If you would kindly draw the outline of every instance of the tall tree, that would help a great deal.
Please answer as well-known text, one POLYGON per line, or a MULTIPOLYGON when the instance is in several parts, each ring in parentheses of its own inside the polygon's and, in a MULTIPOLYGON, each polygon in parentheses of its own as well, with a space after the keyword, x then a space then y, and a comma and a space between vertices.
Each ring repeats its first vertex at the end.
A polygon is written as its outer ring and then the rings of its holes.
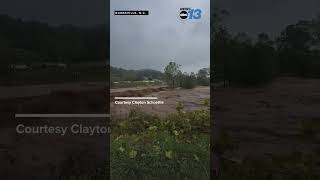
POLYGON ((199 70, 197 74, 197 78, 198 84, 204 86, 208 86, 210 83, 210 69, 208 68, 203 68, 199 70))
POLYGON ((175 88, 177 85, 177 77, 180 71, 180 65, 174 62, 169 62, 169 63, 165 68, 164 70, 167 83, 168 84, 170 88, 175 88))

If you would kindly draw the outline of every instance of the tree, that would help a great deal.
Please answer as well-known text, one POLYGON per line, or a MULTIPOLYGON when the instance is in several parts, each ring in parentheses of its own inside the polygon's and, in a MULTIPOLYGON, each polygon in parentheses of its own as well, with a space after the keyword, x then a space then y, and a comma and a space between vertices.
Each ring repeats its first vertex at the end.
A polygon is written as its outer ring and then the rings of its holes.
POLYGON ((196 75, 192 72, 191 71, 190 75, 186 72, 182 74, 182 76, 181 87, 186 89, 190 89, 194 88, 197 84, 197 80, 196 75))
POLYGON ((8 45, 8 44, 4 38, 0 37, 0 55, 1 59, 0 72, 0 78, 4 78, 4 76, 7 76, 9 72, 9 68, 10 62, 12 62, 14 52, 12 52, 12 50, 8 45))
POLYGON ((199 85, 205 86, 209 86, 210 82, 210 69, 208 68, 203 68, 199 70, 197 74, 197 80, 199 85))
POLYGON ((317 42, 317 38, 316 34, 317 30, 315 21, 306 21, 304 20, 292 25, 288 25, 281 33, 280 37, 277 39, 278 51, 280 62, 280 66, 281 72, 288 73, 292 73, 299 76, 307 76, 309 73, 310 67, 313 67, 312 62, 312 57, 310 56, 312 48, 315 46, 315 42, 317 42))
POLYGON ((170 88, 175 88, 177 85, 177 77, 180 71, 180 65, 174 62, 169 62, 169 63, 165 68, 164 70, 167 83, 170 88))
POLYGON ((180 69, 177 75, 177 86, 182 87, 184 79, 184 75, 180 69))
POLYGON ((52 26, 47 24, 34 21, 25 21, 20 19, 16 19, 9 16, 0 14, 0 37, 1 43, 7 45, 10 51, 13 52, 17 49, 24 51, 27 56, 20 56, 18 60, 23 63, 29 62, 46 61, 53 61, 60 62, 62 61, 68 63, 83 61, 102 60, 108 55, 108 51, 105 51, 109 46, 107 42, 109 41, 108 31, 104 25, 100 25, 92 28, 84 28, 71 25, 52 26))

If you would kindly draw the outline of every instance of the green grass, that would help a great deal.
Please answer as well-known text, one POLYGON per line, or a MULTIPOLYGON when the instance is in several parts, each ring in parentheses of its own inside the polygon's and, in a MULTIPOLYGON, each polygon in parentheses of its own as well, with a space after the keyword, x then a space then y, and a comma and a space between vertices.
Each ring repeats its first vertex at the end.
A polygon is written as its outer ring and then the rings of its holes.
POLYGON ((320 180, 319 167, 319 162, 320 154, 314 153, 307 153, 295 152, 293 153, 283 154, 277 155, 273 155, 269 158, 253 160, 246 160, 241 163, 235 163, 225 159, 222 160, 220 166, 221 169, 219 175, 216 179, 221 180, 280 180, 320 180))
POLYGON ((65 152, 65 159, 58 163, 59 164, 51 163, 49 164, 50 168, 50 173, 47 178, 49 180, 86 180, 107 179, 108 172, 106 171, 107 167, 106 166, 106 162, 100 161, 102 160, 97 160, 97 158, 90 148, 85 147, 83 148, 77 148, 65 152))
POLYGON ((320 143, 320 119, 318 118, 310 118, 305 120, 299 121, 298 128, 300 129, 301 135, 305 140, 310 140, 308 141, 320 143))
POLYGON ((210 138, 209 131, 210 123, 209 110, 202 110, 191 112, 185 112, 180 106, 175 113, 171 114, 164 118, 136 111, 131 112, 128 118, 113 126, 111 141, 111 179, 146 179, 150 180, 167 179, 191 179, 204 180, 210 178, 210 138))

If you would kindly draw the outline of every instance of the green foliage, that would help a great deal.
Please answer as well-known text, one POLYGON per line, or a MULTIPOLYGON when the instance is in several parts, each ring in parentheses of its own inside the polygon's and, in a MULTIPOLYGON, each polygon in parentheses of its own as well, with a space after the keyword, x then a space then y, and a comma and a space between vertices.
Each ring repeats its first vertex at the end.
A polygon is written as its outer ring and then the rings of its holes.
POLYGON ((117 82, 118 81, 114 82, 111 82, 111 87, 114 88, 124 88, 133 87, 137 87, 152 86, 163 85, 163 81, 121 81, 117 82))
POLYGON ((276 65, 275 50, 272 45, 271 42, 266 35, 260 34, 260 39, 256 43, 252 43, 246 35, 241 35, 233 37, 224 30, 215 32, 217 37, 216 40, 217 45, 213 49, 214 53, 213 54, 215 61, 215 72, 217 75, 222 74, 224 79, 237 83, 251 85, 261 84, 270 80, 275 76, 276 72, 276 65))
POLYGON ((227 159, 221 159, 221 171, 216 179, 221 180, 279 180, 320 180, 319 172, 317 171, 319 160, 319 154, 307 154, 299 152, 295 152, 289 154, 273 155, 268 159, 252 160, 246 160, 241 163, 236 163, 232 162, 227 159))
POLYGON ((320 37, 318 32, 320 32, 319 26, 320 21, 315 19, 300 21, 298 23, 285 27, 280 36, 275 40, 271 40, 266 33, 260 33, 257 38, 252 38, 244 33, 240 33, 236 35, 230 34, 226 28, 222 24, 222 19, 219 19, 219 22, 214 29, 214 34, 213 36, 215 45, 212 47, 213 61, 216 81, 227 80, 238 84, 253 85, 257 85, 265 83, 282 74, 287 74, 304 77, 320 77, 320 62, 318 61, 320 57, 319 45, 320 37))
POLYGON ((86 28, 76 27, 71 25, 51 26, 47 24, 38 22, 30 22, 19 19, 15 19, 5 15, 0 15, 0 24, 1 28, 0 33, 1 41, 6 43, 9 47, 7 53, 14 57, 10 58, 11 63, 21 62, 25 63, 36 62, 60 62, 69 63, 83 61, 102 60, 107 56, 108 36, 108 31, 104 25, 99 26, 92 28, 86 28), (21 50, 23 53, 16 52, 21 50))
POLYGON ((194 72, 188 73, 186 72, 182 73, 179 68, 180 68, 180 65, 178 65, 174 62, 171 62, 166 66, 165 71, 167 84, 172 88, 177 87, 179 87, 187 89, 191 89, 197 86, 198 85, 205 86, 209 86, 210 82, 210 72, 209 68, 201 68, 196 75, 194 72), (172 72, 175 71, 174 73, 172 72))
POLYGON ((320 119, 314 118, 316 119, 310 119, 304 120, 299 122, 298 127, 300 130, 302 137, 304 137, 306 140, 318 142, 319 144, 320 140, 320 119))
POLYGON ((198 85, 205 86, 209 86, 210 82, 210 75, 209 68, 203 68, 199 70, 197 74, 192 73, 182 73, 180 69, 180 65, 179 65, 174 62, 170 62, 165 68, 164 73, 159 71, 146 69, 147 70, 128 70, 120 68, 111 67, 111 87, 131 87, 153 85, 161 85, 164 79, 170 88, 182 87, 186 89, 190 89, 195 87, 198 85))
POLYGON ((169 62, 169 64, 165 67, 164 71, 166 80, 169 87, 173 88, 177 87, 177 79, 178 75, 181 71, 180 70, 181 65, 178 64, 174 62, 169 62))
POLYGON ((0 36, 0 53, 1 61, 0 72, 0 76, 3 76, 8 74, 9 72, 10 58, 11 60, 13 58, 13 54, 12 49, 10 49, 9 45, 4 38, 0 36))
POLYGON ((210 69, 208 68, 203 68, 199 70, 197 74, 197 83, 202 86, 209 86, 210 84, 210 69))
POLYGON ((214 148, 214 152, 217 154, 222 155, 226 155, 223 153, 233 152, 237 150, 238 146, 237 142, 224 130, 221 130, 221 131, 218 136, 219 137, 215 137, 214 148))
POLYGON ((114 125, 112 136, 111 149, 111 173, 112 179, 209 179, 210 156, 209 145, 210 140, 209 131, 210 123, 208 110, 200 110, 192 112, 183 112, 183 106, 180 102, 177 106, 177 112, 164 117, 159 117, 155 115, 146 114, 139 111, 132 111, 129 116, 118 124, 114 125))
POLYGON ((316 56, 319 60, 319 45, 317 44, 320 40, 319 35, 318 36, 320 30, 319 28, 320 20, 311 20, 309 21, 300 21, 295 24, 289 25, 282 31, 280 36, 277 40, 278 51, 279 51, 280 70, 287 73, 292 73, 299 76, 305 77, 315 75, 319 76, 320 74, 318 70, 320 66, 319 61, 316 61, 316 56))
MULTIPOLYGON (((6 15, 0 15, 0 55, 1 59, 0 72, 0 83, 7 85, 15 85, 51 83, 57 83, 73 81, 78 81, 73 77, 73 73, 78 73, 75 69, 67 67, 67 71, 62 68, 51 69, 47 68, 39 69, 32 67, 30 69, 16 72, 10 65, 28 65, 49 63, 56 64, 60 63, 67 64, 79 64, 83 62, 89 62, 93 64, 97 62, 103 62, 107 56, 108 42, 108 31, 104 25, 88 28, 77 27, 70 25, 53 26, 43 23, 32 21, 27 21, 10 17, 6 15)), ((88 68, 84 71, 80 71, 79 74, 81 73, 79 81, 93 81, 106 80, 108 75, 106 68, 102 68, 96 69, 88 68)))
POLYGON ((154 70, 149 69, 139 70, 125 70, 127 69, 112 67, 112 65, 110 69, 111 77, 111 82, 131 81, 135 81, 152 80, 162 80, 164 79, 164 75, 162 72, 154 70))
POLYGON ((74 149, 71 151, 69 151, 65 154, 66 158, 60 163, 58 165, 54 164, 50 164, 51 168, 51 172, 48 178, 46 179, 51 180, 84 180, 103 179, 107 178, 107 174, 105 164, 103 161, 96 161, 97 156, 96 156, 87 149, 74 149))
POLYGON ((187 89, 191 89, 195 87, 197 84, 197 80, 196 76, 192 73, 190 75, 187 73, 183 73, 185 74, 181 74, 180 81, 180 87, 187 89))

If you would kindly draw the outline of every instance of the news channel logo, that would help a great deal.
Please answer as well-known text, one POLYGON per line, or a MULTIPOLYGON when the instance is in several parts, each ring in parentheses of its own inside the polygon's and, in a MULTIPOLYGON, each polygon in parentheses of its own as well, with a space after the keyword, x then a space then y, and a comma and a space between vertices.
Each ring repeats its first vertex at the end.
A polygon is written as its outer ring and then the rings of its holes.
POLYGON ((198 8, 180 8, 180 18, 184 20, 197 20, 202 18, 202 10, 198 8))

